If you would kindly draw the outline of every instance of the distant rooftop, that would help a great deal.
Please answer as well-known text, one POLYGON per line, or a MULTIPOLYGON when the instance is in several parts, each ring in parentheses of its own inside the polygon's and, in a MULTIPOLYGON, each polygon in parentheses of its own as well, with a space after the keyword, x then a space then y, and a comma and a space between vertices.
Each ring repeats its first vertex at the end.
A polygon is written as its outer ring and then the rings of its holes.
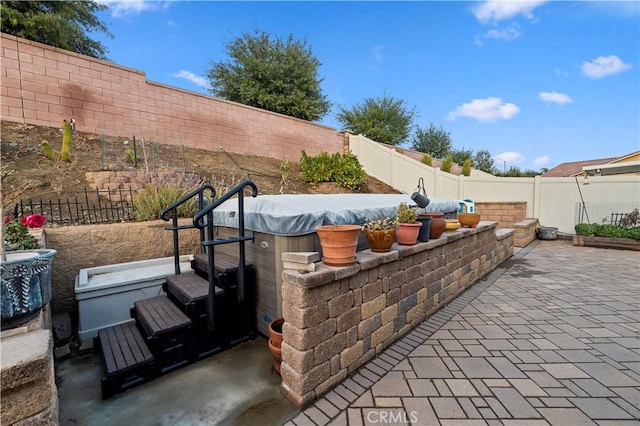
POLYGON ((604 164, 611 162, 622 157, 613 157, 609 158, 606 158, 590 160, 572 162, 562 163, 555 167, 542 174, 542 177, 571 177, 580 174, 583 170, 583 166, 592 166, 604 164))

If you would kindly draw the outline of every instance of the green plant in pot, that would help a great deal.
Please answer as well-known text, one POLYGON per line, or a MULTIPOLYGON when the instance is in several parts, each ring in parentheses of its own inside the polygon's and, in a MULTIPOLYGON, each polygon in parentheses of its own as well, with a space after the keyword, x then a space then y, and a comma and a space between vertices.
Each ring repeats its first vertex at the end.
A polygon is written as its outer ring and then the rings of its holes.
POLYGON ((396 219, 399 224, 396 233, 397 242, 401 245, 413 245, 417 243, 418 236, 422 223, 417 221, 417 212, 410 207, 408 203, 403 202, 399 204, 396 215, 396 219))
POLYGON ((382 219, 372 220, 367 221, 362 227, 364 233, 372 251, 375 252, 386 252, 390 250, 395 240, 396 234, 396 230, 399 222, 388 217, 382 219))

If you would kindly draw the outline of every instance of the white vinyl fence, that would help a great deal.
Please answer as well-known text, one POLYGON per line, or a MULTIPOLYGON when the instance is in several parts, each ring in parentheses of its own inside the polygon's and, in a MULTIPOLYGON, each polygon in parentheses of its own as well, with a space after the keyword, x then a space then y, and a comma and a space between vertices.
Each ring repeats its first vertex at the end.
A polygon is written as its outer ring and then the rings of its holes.
POLYGON ((538 219, 541 226, 557 227, 560 232, 573 234, 575 224, 582 222, 602 223, 604 218, 609 219, 612 213, 627 213, 640 206, 640 175, 603 176, 589 177, 588 181, 581 178, 545 178, 538 176, 530 178, 509 178, 497 177, 483 173, 472 173, 472 177, 458 176, 425 165, 384 145, 374 142, 360 135, 349 135, 349 145, 351 152, 356 155, 368 174, 384 182, 405 193, 412 193, 416 188, 419 178, 423 178, 427 195, 458 200, 471 199, 476 202, 504 202, 523 201, 527 203, 526 217, 538 219))

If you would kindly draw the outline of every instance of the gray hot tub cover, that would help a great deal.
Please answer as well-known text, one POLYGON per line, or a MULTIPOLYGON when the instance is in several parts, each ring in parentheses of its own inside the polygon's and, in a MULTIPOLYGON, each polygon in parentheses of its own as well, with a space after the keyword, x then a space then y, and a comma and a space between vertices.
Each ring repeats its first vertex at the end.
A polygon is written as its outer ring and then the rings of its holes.
MULTIPOLYGON (((390 217, 394 219, 399 203, 404 202, 415 205, 408 194, 286 194, 282 195, 264 195, 256 197, 244 196, 245 229, 280 236, 296 236, 314 233, 316 227, 327 224, 362 224, 368 220, 390 217)), ((213 211, 213 219, 215 226, 238 228, 238 208, 237 198, 233 198, 224 203, 213 211)), ((447 213, 458 211, 459 201, 431 197, 426 211, 447 213)))

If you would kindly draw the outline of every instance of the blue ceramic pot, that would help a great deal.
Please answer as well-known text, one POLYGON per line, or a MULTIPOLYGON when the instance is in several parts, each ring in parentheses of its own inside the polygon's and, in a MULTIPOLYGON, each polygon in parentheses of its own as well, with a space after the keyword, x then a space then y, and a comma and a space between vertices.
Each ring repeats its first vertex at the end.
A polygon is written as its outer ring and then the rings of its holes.
POLYGON ((45 305, 51 301, 52 263, 58 251, 50 249, 35 249, 31 250, 11 251, 7 252, 7 261, 0 261, 0 273, 1 277, 0 296, 2 329, 13 327, 29 320, 45 305))

